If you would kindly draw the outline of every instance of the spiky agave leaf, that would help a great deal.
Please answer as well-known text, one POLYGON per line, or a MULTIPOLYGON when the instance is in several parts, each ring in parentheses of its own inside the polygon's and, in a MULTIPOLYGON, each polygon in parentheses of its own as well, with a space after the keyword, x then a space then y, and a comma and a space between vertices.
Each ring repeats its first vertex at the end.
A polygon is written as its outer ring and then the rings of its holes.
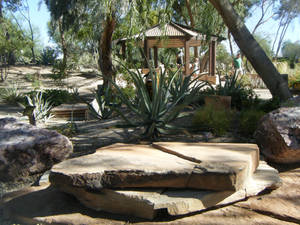
MULTIPOLYGON (((195 81, 190 81, 191 77, 184 78, 179 94, 174 97, 170 92, 179 73, 179 69, 173 72, 166 67, 165 72, 161 70, 159 76, 153 67, 149 66, 149 75, 152 79, 152 96, 150 96, 142 76, 138 69, 134 72, 127 68, 123 63, 119 62, 122 67, 126 70, 131 77, 134 83, 137 96, 139 103, 135 105, 124 95, 116 83, 112 80, 111 82, 118 92, 122 101, 136 116, 136 121, 131 120, 119 110, 119 113, 126 122, 131 126, 141 126, 145 128, 144 136, 150 138, 156 138, 160 134, 169 132, 170 129, 175 130, 176 126, 169 124, 179 116, 182 110, 191 100, 185 97, 189 94, 188 90, 195 81), (169 73, 169 78, 167 78, 167 73, 169 73)), ((201 85, 198 84, 194 86, 200 89, 201 85)))

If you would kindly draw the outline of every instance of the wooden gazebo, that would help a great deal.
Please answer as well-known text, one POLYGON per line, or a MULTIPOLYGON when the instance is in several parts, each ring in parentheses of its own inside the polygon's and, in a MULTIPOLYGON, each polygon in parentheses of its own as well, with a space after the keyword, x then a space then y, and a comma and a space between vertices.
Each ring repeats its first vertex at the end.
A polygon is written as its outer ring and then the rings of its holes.
MULTIPOLYGON (((189 27, 185 26, 172 22, 161 27, 159 24, 150 28, 143 33, 135 36, 133 38, 141 40, 141 44, 143 47, 145 56, 148 60, 150 57, 150 52, 152 48, 154 52, 154 64, 157 69, 158 66, 158 48, 184 48, 184 66, 185 74, 188 75, 191 73, 190 68, 190 47, 194 47, 194 53, 195 57, 198 57, 198 47, 202 45, 204 41, 208 39, 206 35, 201 33, 197 32, 189 27)), ((209 65, 208 74, 215 77, 216 57, 216 42, 218 38, 215 36, 209 36, 209 65)), ((122 46, 122 53, 125 55, 126 42, 127 38, 119 40, 122 46)), ((145 59, 145 67, 147 67, 147 62, 145 59)))

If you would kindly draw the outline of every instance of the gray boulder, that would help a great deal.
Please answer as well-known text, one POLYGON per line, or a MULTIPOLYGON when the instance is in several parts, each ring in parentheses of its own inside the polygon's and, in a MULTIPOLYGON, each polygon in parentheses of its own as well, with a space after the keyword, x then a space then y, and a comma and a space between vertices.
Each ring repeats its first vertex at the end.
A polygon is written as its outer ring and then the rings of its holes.
POLYGON ((42 173, 50 169, 53 165, 62 161, 68 157, 72 151, 73 148, 71 143, 68 138, 54 131, 43 129, 30 125, 19 122, 14 118, 4 118, 0 120, 0 187, 2 193, 18 189, 19 189, 17 183, 27 185, 33 183, 42 175, 42 173), (10 190, 4 190, 6 189, 12 189, 10 190))
POLYGON ((300 107, 283 107, 269 113, 262 118, 258 127, 254 135, 261 152, 266 158, 269 161, 280 163, 293 163, 300 162, 300 107))

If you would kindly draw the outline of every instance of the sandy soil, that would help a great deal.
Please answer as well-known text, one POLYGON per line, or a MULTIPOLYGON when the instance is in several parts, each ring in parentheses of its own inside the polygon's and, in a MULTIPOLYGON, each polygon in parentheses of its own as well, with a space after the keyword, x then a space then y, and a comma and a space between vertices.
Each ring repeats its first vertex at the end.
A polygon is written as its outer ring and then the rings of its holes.
POLYGON ((38 78, 40 81, 40 88, 43 89, 66 88, 78 88, 79 93, 91 93, 97 86, 97 85, 102 83, 101 79, 97 76, 98 72, 90 69, 83 70, 79 72, 71 72, 68 78, 64 79, 61 83, 56 82, 50 77, 52 73, 52 67, 40 66, 15 66, 9 68, 9 72, 7 80, 4 82, 0 83, 0 88, 6 87, 8 85, 13 83, 17 84, 21 91, 25 92, 29 91, 33 89, 32 82, 27 78, 30 76, 38 78))

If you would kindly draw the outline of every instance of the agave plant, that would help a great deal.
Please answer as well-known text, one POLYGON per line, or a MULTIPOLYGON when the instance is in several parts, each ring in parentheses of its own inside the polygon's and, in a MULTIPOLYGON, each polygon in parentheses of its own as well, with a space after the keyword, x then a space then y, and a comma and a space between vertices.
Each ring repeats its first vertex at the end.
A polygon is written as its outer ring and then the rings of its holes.
POLYGON ((26 95, 28 105, 30 106, 34 106, 35 107, 33 111, 34 116, 36 121, 41 121, 45 122, 54 116, 50 113, 52 106, 48 101, 43 99, 42 92, 38 92, 32 97, 26 95))
MULTIPOLYGON (((131 111, 135 116, 130 119, 116 107, 116 109, 122 117, 127 122, 126 126, 139 127, 145 127, 144 137, 148 138, 152 138, 154 139, 161 134, 167 134, 174 130, 178 130, 180 128, 170 124, 174 120, 182 116, 181 112, 184 107, 190 103, 193 99, 189 90, 189 89, 196 80, 191 81, 191 76, 182 79, 178 70, 174 72, 166 67, 166 69, 158 74, 153 67, 149 66, 150 70, 148 76, 150 76, 152 81, 152 90, 150 93, 143 79, 143 75, 136 68, 136 72, 129 70, 124 64, 120 63, 130 75, 134 83, 138 101, 135 103, 130 100, 112 80, 111 82, 118 92, 121 100, 131 111), (182 82, 181 87, 177 84, 179 78, 182 82), (176 88, 178 92, 174 93, 176 88)), ((195 85, 200 88, 200 84, 195 85)))

